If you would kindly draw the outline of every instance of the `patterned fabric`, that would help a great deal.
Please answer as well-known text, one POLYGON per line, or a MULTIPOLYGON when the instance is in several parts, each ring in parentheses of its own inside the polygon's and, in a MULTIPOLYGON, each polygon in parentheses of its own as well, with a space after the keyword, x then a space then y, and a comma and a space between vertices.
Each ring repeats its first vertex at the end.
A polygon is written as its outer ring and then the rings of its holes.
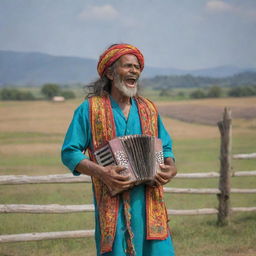
POLYGON ((118 59, 122 56, 126 54, 132 54, 136 56, 137 57, 140 64, 140 67, 141 71, 143 70, 144 66, 144 58, 141 52, 135 47, 131 45, 127 44, 117 44, 119 45, 115 45, 106 50, 100 57, 98 63, 97 69, 100 76, 101 78, 104 73, 105 70, 109 67, 118 59))
POLYGON ((142 133, 150 136, 154 136, 158 137, 157 118, 158 113, 156 108, 154 104, 149 100, 141 97, 136 97, 135 99, 138 105, 139 112, 140 116, 142 131, 142 133))
POLYGON ((115 137, 116 137, 115 132, 114 121, 113 114, 111 108, 111 104, 108 96, 103 96, 105 97, 94 97, 89 99, 90 105, 90 113, 91 127, 93 134, 92 138, 94 149, 95 150, 96 150, 109 140, 115 137))
POLYGON ((135 256, 135 250, 133 242, 134 235, 131 228, 131 222, 130 205, 130 192, 128 191, 126 191, 122 193, 122 195, 124 206, 124 212, 126 225, 128 233, 127 242, 127 248, 126 252, 131 256, 135 256))
MULTIPOLYGON (((95 196, 99 208, 99 212, 101 235, 101 253, 103 253, 111 251, 114 239, 116 226, 119 203, 119 197, 111 197, 106 186, 100 179, 93 177, 92 180, 94 188, 95 196)), ((115 132, 113 115, 111 109, 110 99, 106 96, 104 97, 95 97, 89 98, 90 106, 90 120, 92 132, 92 138, 94 150, 104 145, 106 141, 110 140, 115 137, 115 132)), ((92 156, 92 148, 90 152, 91 159, 95 161, 95 160, 92 156)))
MULTIPOLYGON (((119 206, 119 196, 111 197, 105 185, 98 178, 93 178, 94 191, 99 211, 100 220, 101 242, 101 253, 111 252, 114 240, 119 206)), ((90 103, 90 117, 94 149, 102 146, 109 140, 115 137, 115 130, 113 117, 109 96, 105 96, 103 97, 93 97, 89 99, 90 103)), ((164 240, 168 235, 167 216, 165 206, 163 202, 163 192, 162 187, 151 187, 147 186, 146 194, 147 240, 155 239, 164 240)), ((140 115, 142 129, 142 133, 153 136, 157 136, 157 120, 158 114, 156 109, 152 102, 141 97, 136 98, 140 115)), ((129 206, 130 196, 128 191, 123 193, 123 199, 127 229, 129 236, 127 240, 128 250, 129 255, 135 255, 133 244, 132 242, 133 236, 130 224, 131 218, 129 212, 130 204, 129 206)))
MULTIPOLYGON (((168 234, 168 216, 166 212, 166 208, 163 199, 163 187, 159 186, 157 187, 147 186, 146 191, 146 198, 147 230, 147 239, 151 240, 154 239, 158 239, 162 240, 167 238, 168 234)), ((147 135, 154 136, 158 137, 157 121, 157 117, 158 113, 156 107, 152 102, 147 99, 140 97, 136 98, 140 115, 141 125, 142 129, 142 133, 147 135)))

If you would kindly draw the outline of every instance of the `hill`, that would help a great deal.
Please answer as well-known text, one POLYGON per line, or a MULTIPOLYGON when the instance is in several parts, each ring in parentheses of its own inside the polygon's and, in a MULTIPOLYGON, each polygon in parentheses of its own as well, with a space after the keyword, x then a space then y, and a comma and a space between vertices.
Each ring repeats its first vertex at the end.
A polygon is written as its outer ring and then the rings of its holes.
POLYGON ((95 60, 79 58, 77 57, 69 57, 55 56, 39 53, 26 53, 6 51, 0 51, 0 85, 8 84, 19 85, 40 85, 49 82, 57 83, 61 84, 78 83, 83 81, 87 82, 97 75, 95 70, 96 62, 95 60))
MULTIPOLYGON (((0 51, 0 86, 11 85, 25 85, 38 86, 47 83, 69 84, 82 83, 87 83, 97 78, 98 76, 96 71, 97 61, 93 59, 75 57, 55 56, 47 54, 34 52, 0 51)), ((172 68, 163 68, 146 66, 142 74, 142 78, 157 79, 164 79, 161 77, 153 78, 156 76, 171 76, 171 80, 175 80, 177 76, 187 76, 191 80, 189 76, 193 76, 214 77, 218 78, 222 77, 231 76, 246 71, 256 71, 256 69, 241 68, 230 66, 226 66, 197 70, 184 70, 172 68)))

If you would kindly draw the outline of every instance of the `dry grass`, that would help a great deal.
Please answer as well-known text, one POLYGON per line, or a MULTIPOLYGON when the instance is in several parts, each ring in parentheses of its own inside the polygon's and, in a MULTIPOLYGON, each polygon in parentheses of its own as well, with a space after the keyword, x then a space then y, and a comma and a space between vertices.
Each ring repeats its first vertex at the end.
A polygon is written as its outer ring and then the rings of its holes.
POLYGON ((60 148, 59 144, 55 144, 53 143, 49 144, 43 143, 45 144, 39 143, 37 144, 32 145, 30 144, 6 144, 1 146, 0 149, 0 155, 2 155, 4 157, 12 155, 17 154, 21 156, 28 155, 32 156, 34 155, 38 155, 46 153, 53 154, 58 153, 60 152, 60 148))
POLYGON ((217 127, 210 126, 208 127, 204 125, 193 123, 189 123, 173 119, 169 117, 165 117, 163 120, 165 126, 168 131, 171 135, 174 140, 185 139, 209 138, 218 138, 219 135, 217 127))
POLYGON ((0 109, 0 132, 6 131, 9 132, 31 132, 54 133, 59 133, 63 134, 65 132, 70 121, 74 110, 77 106, 77 102, 73 101, 60 103, 56 103, 44 101, 36 101, 34 102, 2 102, 0 109))
MULTIPOLYGON (((171 117, 163 118, 167 128, 175 139, 184 138, 214 138, 218 137, 218 130, 215 123, 221 119, 224 106, 228 106, 240 111, 238 117, 233 121, 235 132, 249 132, 256 127, 256 96, 252 98, 240 98, 196 100, 172 102, 157 102, 157 105, 162 113, 171 117), (248 111, 249 108, 251 115, 255 117, 244 122, 243 118, 248 111), (205 126, 199 122, 213 124, 216 126, 205 126), (196 108, 196 112, 193 112, 193 107, 196 108), (171 111, 175 112, 172 118, 171 111), (193 121, 193 124, 187 121, 193 121)), ((40 137, 49 134, 59 135, 60 140, 66 131, 74 111, 81 102, 77 101, 69 101, 61 103, 55 103, 43 101, 37 102, 2 102, 0 106, 0 132, 13 133, 22 132, 27 133, 27 139, 31 141, 31 135, 28 133, 41 133, 40 137)))

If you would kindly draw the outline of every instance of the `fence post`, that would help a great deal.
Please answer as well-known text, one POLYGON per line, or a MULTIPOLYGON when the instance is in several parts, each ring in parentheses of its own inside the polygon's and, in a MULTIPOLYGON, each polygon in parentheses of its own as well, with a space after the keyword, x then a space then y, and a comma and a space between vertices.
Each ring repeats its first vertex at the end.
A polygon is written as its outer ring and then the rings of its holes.
POLYGON ((230 207, 230 189, 231 167, 231 156, 232 134, 232 125, 231 110, 226 108, 225 107, 222 121, 218 122, 218 126, 220 131, 221 136, 220 155, 220 171, 219 186, 220 194, 218 194, 219 205, 218 212, 218 222, 217 220, 218 225, 229 225, 230 207))

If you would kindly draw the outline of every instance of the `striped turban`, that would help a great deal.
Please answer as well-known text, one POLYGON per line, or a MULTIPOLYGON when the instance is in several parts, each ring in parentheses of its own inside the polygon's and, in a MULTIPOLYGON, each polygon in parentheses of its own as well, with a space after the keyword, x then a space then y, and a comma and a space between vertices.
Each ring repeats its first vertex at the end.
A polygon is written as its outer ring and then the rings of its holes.
POLYGON ((118 45, 114 45, 105 51, 100 57, 98 63, 97 69, 100 76, 101 78, 107 68, 111 66, 114 62, 122 56, 126 54, 131 54, 136 56, 139 62, 140 66, 140 70, 142 71, 144 67, 144 58, 141 52, 135 47, 131 45, 127 44, 116 44, 118 45))

